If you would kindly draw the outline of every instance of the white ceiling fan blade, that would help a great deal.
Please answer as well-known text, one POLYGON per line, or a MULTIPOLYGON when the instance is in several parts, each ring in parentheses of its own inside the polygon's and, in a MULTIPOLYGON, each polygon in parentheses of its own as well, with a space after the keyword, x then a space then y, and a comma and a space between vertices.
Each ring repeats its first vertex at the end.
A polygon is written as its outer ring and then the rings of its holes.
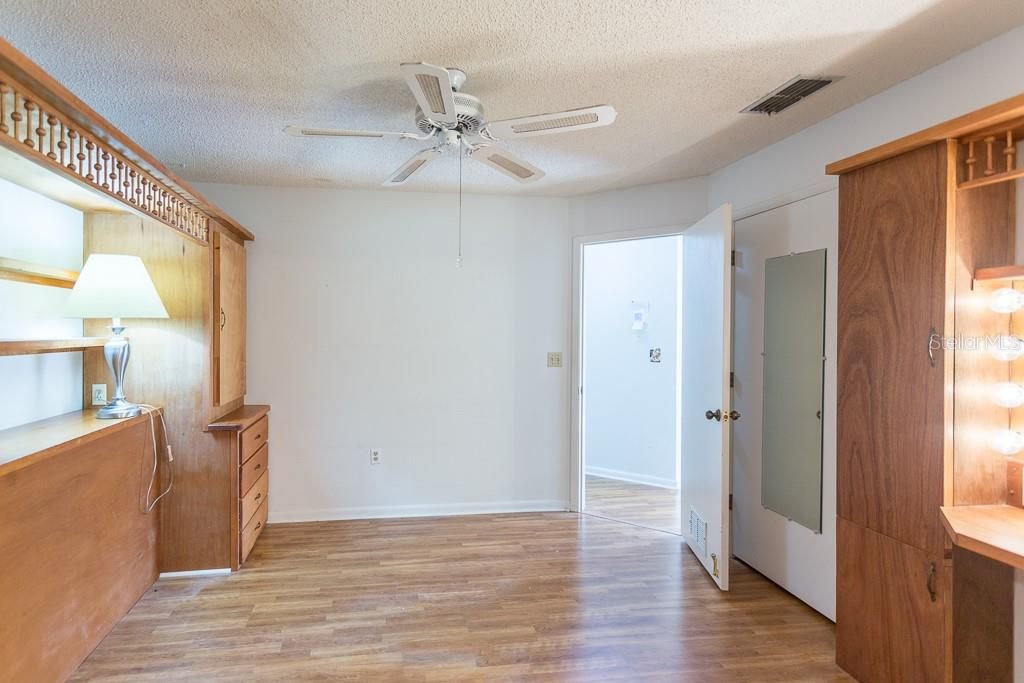
POLYGON ((324 137, 347 138, 392 138, 425 139, 430 136, 404 132, 376 131, 341 129, 318 128, 288 125, 284 130, 287 134, 298 137, 324 137))
POLYGON ((473 149, 469 154, 471 158, 482 162, 522 183, 533 182, 543 177, 545 173, 537 167, 499 147, 492 145, 482 145, 473 149))
POLYGON ((453 90, 448 70, 444 68, 424 63, 403 63, 400 67, 405 77, 407 84, 414 95, 418 104, 428 119, 440 124, 455 126, 458 122, 455 106, 453 90))
POLYGON ((441 155, 441 150, 435 148, 431 148, 420 152, 407 161, 392 174, 383 184, 385 186, 393 186, 403 184, 429 162, 441 155))
POLYGON ((499 139, 505 139, 566 132, 609 125, 614 122, 617 116, 616 110, 611 105, 599 105, 555 113, 543 114, 489 122, 485 125, 487 132, 499 139))

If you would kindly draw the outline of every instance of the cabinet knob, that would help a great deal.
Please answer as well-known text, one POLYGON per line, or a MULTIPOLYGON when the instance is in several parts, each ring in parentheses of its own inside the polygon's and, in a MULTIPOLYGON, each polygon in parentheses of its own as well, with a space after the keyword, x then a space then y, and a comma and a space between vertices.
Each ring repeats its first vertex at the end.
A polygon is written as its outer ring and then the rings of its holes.
POLYGON ((722 410, 718 409, 714 411, 708 410, 705 413, 705 419, 710 420, 721 421, 722 417, 722 410))
POLYGON ((254 499, 255 500, 259 500, 261 497, 261 493, 257 493, 254 499))

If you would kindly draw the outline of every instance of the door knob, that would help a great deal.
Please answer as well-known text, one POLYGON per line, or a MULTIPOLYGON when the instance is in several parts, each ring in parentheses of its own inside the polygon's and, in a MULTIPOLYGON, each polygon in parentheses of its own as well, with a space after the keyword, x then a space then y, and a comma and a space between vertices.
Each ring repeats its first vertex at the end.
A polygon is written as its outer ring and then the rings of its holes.
POLYGON ((705 419, 710 420, 721 421, 722 417, 722 413, 720 409, 713 411, 709 410, 705 412, 705 419))
POLYGON ((738 411, 734 410, 731 410, 728 415, 729 419, 733 421, 740 419, 741 415, 738 411))

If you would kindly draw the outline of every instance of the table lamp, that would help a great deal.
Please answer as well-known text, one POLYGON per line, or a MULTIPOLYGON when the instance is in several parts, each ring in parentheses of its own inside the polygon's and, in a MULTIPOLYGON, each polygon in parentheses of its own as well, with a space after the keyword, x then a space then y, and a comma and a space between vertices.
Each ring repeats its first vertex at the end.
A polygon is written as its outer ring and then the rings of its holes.
POLYGON ((93 254, 88 257, 67 301, 66 316, 74 318, 112 318, 112 337, 104 344, 104 355, 114 377, 114 397, 98 411, 97 417, 103 419, 134 417, 142 412, 141 407, 126 400, 123 388, 123 381, 130 354, 129 340, 122 335, 126 327, 121 325, 121 318, 169 318, 167 312, 141 259, 132 255, 93 254))

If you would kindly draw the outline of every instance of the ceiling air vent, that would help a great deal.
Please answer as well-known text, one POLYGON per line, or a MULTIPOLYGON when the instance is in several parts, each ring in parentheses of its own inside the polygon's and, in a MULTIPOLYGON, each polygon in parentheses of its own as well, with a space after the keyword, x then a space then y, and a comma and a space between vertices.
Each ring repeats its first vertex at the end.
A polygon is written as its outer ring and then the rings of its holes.
POLYGON ((815 76, 799 75, 756 101, 739 112, 741 113, 764 114, 771 115, 780 113, 805 98, 838 80, 839 76, 815 76))

